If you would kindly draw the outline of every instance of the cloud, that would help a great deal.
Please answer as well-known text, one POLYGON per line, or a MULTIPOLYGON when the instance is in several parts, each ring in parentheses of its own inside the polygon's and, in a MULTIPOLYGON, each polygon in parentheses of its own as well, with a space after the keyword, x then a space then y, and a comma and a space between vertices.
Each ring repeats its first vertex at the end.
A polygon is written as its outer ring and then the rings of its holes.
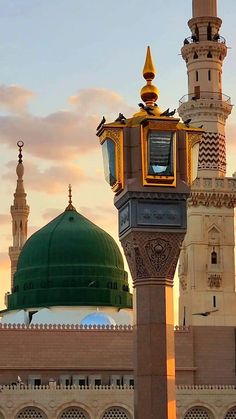
POLYGON ((0 225, 9 225, 10 221, 11 223, 11 218, 10 213, 8 214, 0 214, 0 225))
POLYGON ((57 217, 59 215, 60 215, 61 212, 62 211, 57 208, 49 208, 45 210, 42 214, 42 218, 47 221, 50 221, 57 217))
POLYGON ((0 108, 9 111, 13 113, 21 113, 26 111, 28 103, 31 99, 35 96, 34 93, 28 90, 23 87, 15 85, 5 86, 7 85, 0 85, 0 108))
POLYGON ((0 116, 0 139, 1 143, 15 148, 16 143, 16 139, 21 138, 25 144, 25 150, 32 155, 46 159, 57 160, 73 159, 78 156, 98 148, 99 144, 96 134, 96 128, 104 113, 108 121, 113 121, 120 111, 127 116, 132 115, 134 109, 126 106, 122 97, 115 92, 104 89, 94 89, 82 89, 75 95, 70 97, 69 101, 73 106, 73 110, 59 111, 48 115, 44 117, 35 116, 29 113, 15 115, 0 116))
MULTIPOLYGON (((65 188, 71 183, 78 184, 85 181, 89 180, 88 176, 85 176, 80 168, 75 164, 71 163, 65 163, 62 165, 53 165, 44 169, 40 168, 32 162, 27 161, 27 165, 25 165, 25 169, 27 172, 27 176, 25 182, 25 190, 31 190, 53 194, 65 191, 65 188)), ((14 168, 16 163, 12 161, 7 164, 8 171, 4 174, 2 176, 3 179, 7 179, 16 182, 16 178, 14 168)))
POLYGON ((0 252, 0 269, 9 269, 10 265, 10 260, 8 254, 5 252, 0 252))
POLYGON ((103 88, 89 88, 85 89, 80 89, 77 94, 70 97, 69 102, 74 105, 75 105, 78 110, 86 114, 89 113, 94 113, 102 115, 104 113, 117 113, 119 112, 126 113, 127 111, 128 117, 134 112, 134 109, 128 106, 125 102, 122 96, 121 96, 116 92, 103 88))

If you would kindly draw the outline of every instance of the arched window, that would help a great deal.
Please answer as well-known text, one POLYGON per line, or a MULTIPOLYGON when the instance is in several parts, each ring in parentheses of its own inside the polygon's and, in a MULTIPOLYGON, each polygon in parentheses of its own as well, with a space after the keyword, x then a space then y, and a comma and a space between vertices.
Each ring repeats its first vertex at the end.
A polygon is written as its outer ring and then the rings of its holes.
POLYGON ((212 58, 212 54, 210 50, 207 55, 207 58, 212 58))
POLYGON ((198 42, 199 40, 199 30, 197 25, 195 25, 195 35, 197 39, 198 42))
POLYGON ((212 419, 212 416, 210 412, 205 408, 200 406, 196 406, 188 410, 186 414, 184 415, 184 419, 212 419))
POLYGON ((130 419, 130 416, 126 410, 120 407, 115 406, 110 408, 105 411, 102 417, 102 419, 130 419))
POLYGON ((16 419, 47 419, 47 417, 42 410, 36 407, 30 406, 28 407, 26 407, 19 412, 16 417, 16 419))
POLYGON ((198 54, 195 52, 193 57, 194 59, 198 59, 198 54))
POLYGON ((198 81, 198 71, 196 71, 196 81, 198 81))
POLYGON ((232 407, 226 414, 224 418, 225 419, 236 419, 236 406, 234 407, 232 407))
POLYGON ((87 412, 86 412, 82 409, 78 407, 70 407, 66 409, 60 414, 59 419, 89 419, 89 416, 87 412))
POLYGON ((211 254, 211 264, 217 264, 217 253, 214 249, 211 254))
POLYGON ((212 28, 210 23, 208 23, 207 32, 207 38, 208 40, 212 40, 212 28))

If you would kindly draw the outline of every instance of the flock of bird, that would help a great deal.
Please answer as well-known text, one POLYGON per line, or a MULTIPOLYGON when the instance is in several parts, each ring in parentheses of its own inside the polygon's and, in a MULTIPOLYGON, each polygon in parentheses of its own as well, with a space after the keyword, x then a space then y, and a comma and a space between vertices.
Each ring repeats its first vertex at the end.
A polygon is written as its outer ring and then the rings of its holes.
MULTIPOLYGON (((138 105, 142 110, 146 111, 148 115, 150 115, 155 116, 156 114, 154 112, 154 107, 155 107, 159 106, 156 104, 153 105, 155 106, 153 107, 146 105, 142 104, 144 103, 139 103, 138 105)), ((165 116, 168 117, 172 117, 175 115, 176 111, 176 109, 170 111, 170 108, 167 108, 165 111, 160 114, 161 117, 165 116)), ((119 113, 118 117, 115 120, 115 122, 120 122, 121 124, 125 124, 126 118, 122 113, 119 113)), ((97 127, 96 130, 97 131, 105 124, 106 120, 104 116, 103 117, 101 121, 97 127)), ((184 125, 189 128, 191 120, 191 118, 188 119, 184 121, 184 125)), ((203 128, 203 125, 202 125, 198 128, 203 128)))

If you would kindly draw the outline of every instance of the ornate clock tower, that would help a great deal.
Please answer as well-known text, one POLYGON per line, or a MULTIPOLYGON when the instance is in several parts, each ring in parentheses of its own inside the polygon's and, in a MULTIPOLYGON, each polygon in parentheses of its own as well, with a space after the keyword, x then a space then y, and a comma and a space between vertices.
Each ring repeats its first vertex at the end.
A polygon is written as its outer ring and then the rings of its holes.
POLYGON ((188 94, 180 99, 179 113, 184 120, 189 119, 196 126, 202 126, 205 133, 200 144, 197 176, 191 188, 191 196, 188 202, 188 228, 182 248, 179 266, 180 291, 179 308, 179 324, 208 325, 230 325, 235 324, 236 305, 235 282, 234 249, 234 207, 236 203, 236 179, 225 177, 226 169, 225 124, 232 109, 230 98, 222 92, 222 66, 227 53, 226 40, 221 36, 220 29, 222 21, 217 15, 217 0, 192 0, 192 7, 193 16, 188 23, 192 35, 185 39, 181 52, 182 56, 186 63, 188 78, 188 94))

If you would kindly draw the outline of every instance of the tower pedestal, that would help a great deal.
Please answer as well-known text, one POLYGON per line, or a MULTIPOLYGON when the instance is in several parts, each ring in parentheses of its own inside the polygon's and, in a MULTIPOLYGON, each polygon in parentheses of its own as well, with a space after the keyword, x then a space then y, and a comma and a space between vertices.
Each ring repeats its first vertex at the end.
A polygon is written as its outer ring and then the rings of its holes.
POLYGON ((156 232, 158 233, 134 231, 129 233, 121 242, 132 274, 134 285, 134 363, 135 385, 135 419, 155 419, 159 417, 163 419, 176 419, 175 389, 175 365, 174 342, 173 297, 173 278, 179 254, 181 244, 184 237, 184 233, 156 232))

